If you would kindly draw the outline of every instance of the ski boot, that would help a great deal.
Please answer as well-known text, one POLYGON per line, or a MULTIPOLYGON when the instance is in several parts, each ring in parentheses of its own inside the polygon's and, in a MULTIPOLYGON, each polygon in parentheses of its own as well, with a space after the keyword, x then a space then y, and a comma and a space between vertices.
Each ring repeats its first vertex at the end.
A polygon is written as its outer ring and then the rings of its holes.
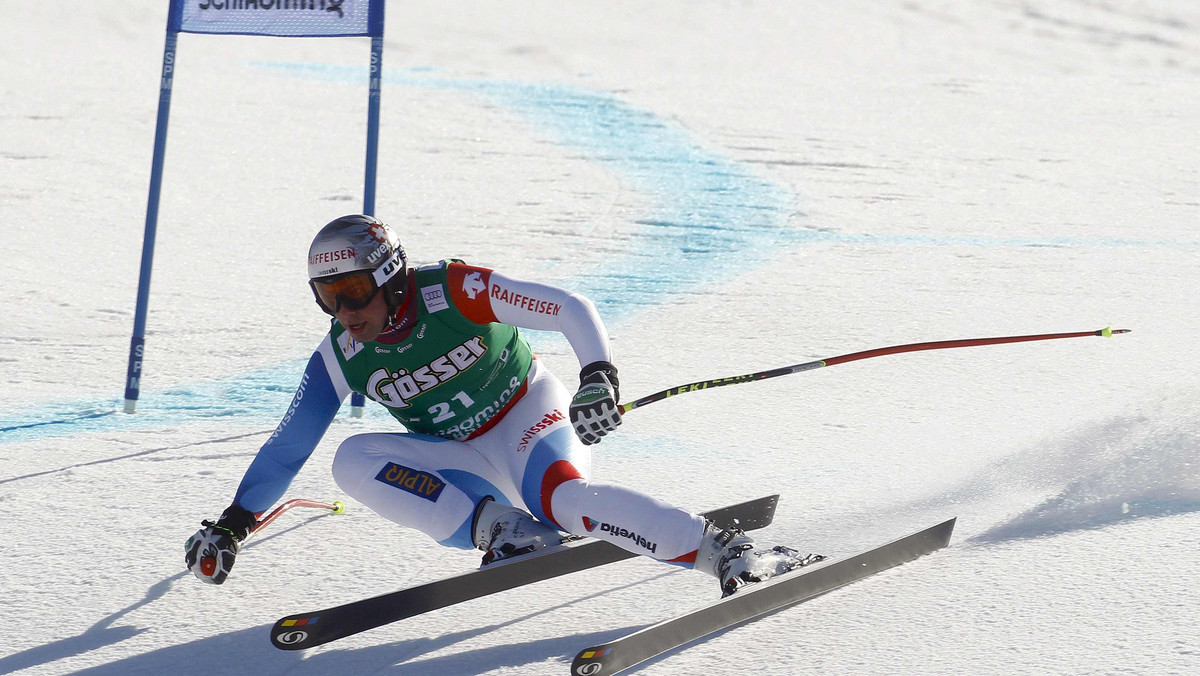
POLYGON ((482 499, 476 508, 473 520, 473 536, 476 547, 485 553, 482 559, 482 566, 545 548, 562 542, 563 536, 559 531, 538 521, 530 514, 515 507, 496 502, 489 496, 482 499))
POLYGON ((724 597, 731 595, 746 584, 763 581, 776 575, 823 560, 824 556, 816 554, 801 556, 797 550, 779 545, 769 549, 755 549, 753 539, 737 528, 723 529, 708 522, 698 551, 694 569, 711 574, 718 579, 724 597))

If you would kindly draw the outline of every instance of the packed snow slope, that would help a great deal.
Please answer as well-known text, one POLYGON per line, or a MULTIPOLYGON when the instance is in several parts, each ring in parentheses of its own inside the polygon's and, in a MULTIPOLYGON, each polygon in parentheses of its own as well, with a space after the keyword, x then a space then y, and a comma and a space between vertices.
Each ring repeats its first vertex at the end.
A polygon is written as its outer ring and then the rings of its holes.
MULTIPOLYGON (((696 511, 778 491, 781 511, 759 540, 840 556, 958 515, 950 549, 643 664, 638 673, 1200 673, 1200 412, 1200 319, 1195 308, 1200 281, 1200 8, 1190 0, 927 0, 445 3, 420 0, 387 7, 377 214, 397 227, 414 261, 458 257, 517 276, 565 285, 593 297, 608 322, 626 399, 675 385, 911 342, 1125 327, 1132 334, 886 356, 776 379, 678 396, 631 413, 619 432, 594 448, 596 474, 696 511)), ((141 251, 167 5, 165 1, 0 3, 0 544, 0 674, 565 674, 574 652, 714 599, 717 585, 694 573, 639 559, 513 591, 298 654, 272 649, 266 631, 275 618, 432 580, 476 566, 474 553, 445 549, 350 502, 344 516, 292 511, 245 547, 227 585, 204 586, 183 569, 183 541, 227 505, 244 470, 285 411, 305 361, 326 328, 304 280, 304 252, 320 224, 362 208, 367 40, 180 36, 138 413, 120 413, 141 251)), ((356 432, 397 429, 382 409, 340 416, 287 496, 339 500, 328 466, 340 440, 356 432)), ((531 334, 536 351, 570 383, 578 366, 560 337, 531 334)))

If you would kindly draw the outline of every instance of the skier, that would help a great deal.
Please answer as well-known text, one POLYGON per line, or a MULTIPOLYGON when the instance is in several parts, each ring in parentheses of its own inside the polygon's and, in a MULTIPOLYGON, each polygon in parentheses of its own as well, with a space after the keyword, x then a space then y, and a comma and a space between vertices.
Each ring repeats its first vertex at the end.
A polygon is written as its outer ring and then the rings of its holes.
POLYGON ((444 546, 483 550, 483 566, 560 543, 564 532, 602 539, 635 553, 709 573, 717 578, 724 594, 820 558, 783 547, 759 549, 742 530, 718 528, 703 518, 626 487, 591 480, 589 448, 621 423, 618 379, 605 329, 592 303, 582 295, 451 260, 410 270, 398 237, 388 225, 368 215, 348 215, 324 225, 309 247, 308 273, 317 304, 332 317, 330 330, 310 359, 289 410, 249 466, 230 505, 215 523, 206 520, 186 544, 186 565, 202 581, 221 585, 230 573, 239 547, 263 512, 278 501, 326 431, 346 396, 357 391, 384 406, 409 432, 357 434, 340 443, 331 469, 337 485, 348 495, 391 521, 423 531, 444 546), (581 364, 580 386, 573 396, 532 352, 517 327, 562 332, 581 364))

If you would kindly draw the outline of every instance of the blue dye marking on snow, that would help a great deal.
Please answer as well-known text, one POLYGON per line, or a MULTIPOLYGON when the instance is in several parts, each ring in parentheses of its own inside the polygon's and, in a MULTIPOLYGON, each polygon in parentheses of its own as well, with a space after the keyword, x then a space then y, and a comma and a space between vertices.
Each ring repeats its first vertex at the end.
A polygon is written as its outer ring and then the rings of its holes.
MULTIPOLYGON (((636 193, 649 198, 650 206, 621 250, 608 256, 602 266, 574 279, 550 281, 585 291, 608 322, 617 321, 645 307, 659 306, 672 295, 728 279, 736 273, 759 265, 758 261, 792 244, 824 238, 823 233, 791 227, 788 223, 795 200, 790 190, 761 176, 754 169, 705 148, 682 126, 627 104, 610 94, 564 85, 450 78, 423 69, 385 73, 384 85, 461 91, 523 116, 537 132, 595 164, 605 167, 636 193)), ((312 79, 359 84, 367 82, 365 69, 317 64, 263 63, 255 65, 312 79)))
POLYGON ((229 418, 255 419, 273 427, 287 410, 308 360, 305 358, 271 366, 223 379, 191 384, 155 391, 143 390, 145 401, 139 403, 138 412, 132 416, 122 413, 123 401, 118 398, 103 401, 71 400, 22 404, 20 411, 0 411, 0 443, 24 442, 71 435, 164 427, 182 422, 229 418))
POLYGON ((581 151, 588 159, 609 169, 640 194, 651 198, 651 206, 623 250, 608 257, 602 267, 566 285, 584 290, 607 319, 618 319, 645 307, 661 305, 668 296, 727 279, 742 270, 759 266, 759 261, 782 247, 813 238, 813 233, 788 227, 789 210, 794 201, 790 192, 732 161, 703 148, 681 127, 629 106, 608 95, 559 87, 487 82, 476 85, 478 90, 535 120, 535 128, 553 135, 558 143, 581 151))

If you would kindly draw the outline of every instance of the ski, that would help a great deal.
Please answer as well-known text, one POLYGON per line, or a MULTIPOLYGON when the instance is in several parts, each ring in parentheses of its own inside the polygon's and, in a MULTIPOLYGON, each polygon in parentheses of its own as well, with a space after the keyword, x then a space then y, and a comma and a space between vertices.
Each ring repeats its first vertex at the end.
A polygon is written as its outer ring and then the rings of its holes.
MULTIPOLYGON (((587 538, 577 538, 543 553, 527 555, 455 576, 318 611, 287 616, 277 621, 271 630, 271 642, 280 650, 295 650, 309 648, 434 610, 524 585, 638 556, 604 541, 587 538)), ((704 513, 705 517, 724 527, 736 526, 747 531, 765 527, 772 522, 779 495, 772 495, 704 513)))
POLYGON ((609 676, 658 655, 702 638, 716 631, 746 622, 768 613, 809 599, 850 583, 918 558, 948 545, 955 521, 951 519, 937 525, 884 545, 844 559, 830 559, 794 570, 761 583, 747 585, 731 596, 603 644, 590 647, 578 653, 571 666, 574 676, 609 676))

